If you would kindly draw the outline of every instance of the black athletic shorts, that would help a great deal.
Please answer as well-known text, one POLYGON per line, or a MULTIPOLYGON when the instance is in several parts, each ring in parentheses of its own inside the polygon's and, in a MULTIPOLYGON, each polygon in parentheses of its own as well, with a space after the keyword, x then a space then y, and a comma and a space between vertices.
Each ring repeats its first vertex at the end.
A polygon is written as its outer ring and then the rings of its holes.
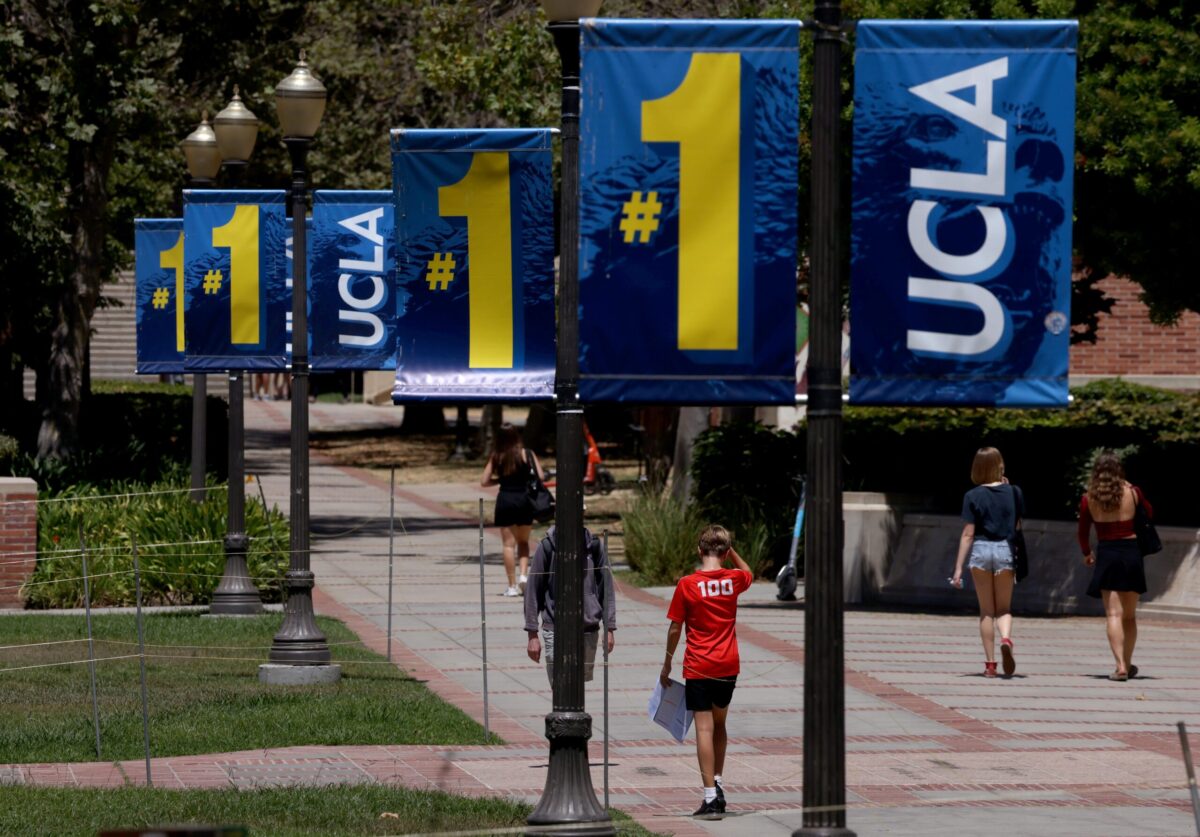
POLYGON ((713 707, 724 708, 729 706, 737 680, 736 675, 731 677, 718 679, 685 679, 685 700, 686 708, 690 711, 711 711, 713 707))

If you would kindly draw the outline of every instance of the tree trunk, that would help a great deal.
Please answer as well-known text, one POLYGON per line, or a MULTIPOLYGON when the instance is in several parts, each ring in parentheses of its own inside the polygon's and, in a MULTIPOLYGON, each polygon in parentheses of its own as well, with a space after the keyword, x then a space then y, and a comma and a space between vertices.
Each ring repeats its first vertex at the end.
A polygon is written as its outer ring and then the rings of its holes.
POLYGON ((85 388, 84 372, 90 337, 90 323, 104 278, 104 254, 107 231, 106 217, 108 201, 107 180, 113 157, 113 137, 106 127, 100 127, 89 142, 73 139, 68 150, 69 221, 75 259, 69 278, 55 301, 55 324, 51 332, 49 352, 44 372, 47 378, 42 405, 42 420, 38 435, 38 458, 65 459, 78 450, 80 407, 85 388))
POLYGON ((552 404, 544 403, 535 403, 530 407, 523 434, 523 445, 541 455, 546 451, 549 441, 555 432, 555 412, 552 404))
POLYGON ((446 425, 442 405, 422 402, 404 404, 404 416, 399 432, 403 435, 428 434, 433 435, 446 433, 446 425))
POLYGON ((494 449, 494 442, 499 429, 503 422, 503 404, 488 404, 483 407, 482 415, 478 431, 478 446, 485 456, 490 456, 494 449))
POLYGON ((686 503, 690 501, 693 485, 690 471, 693 447, 696 439, 704 430, 708 429, 710 410, 706 407, 685 407, 680 409, 672 467, 672 478, 671 493, 674 498, 686 503))

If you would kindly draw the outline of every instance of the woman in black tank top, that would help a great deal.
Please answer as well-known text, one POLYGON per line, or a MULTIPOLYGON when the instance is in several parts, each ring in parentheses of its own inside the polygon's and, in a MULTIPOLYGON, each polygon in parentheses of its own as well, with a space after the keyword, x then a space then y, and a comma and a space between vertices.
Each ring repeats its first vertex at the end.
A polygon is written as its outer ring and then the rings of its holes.
POLYGON ((510 423, 504 423, 497 434, 493 453, 489 457, 481 479, 481 486, 499 485, 495 510, 494 524, 501 528, 503 543, 503 560, 509 584, 504 595, 514 597, 522 595, 527 580, 533 512, 527 494, 529 482, 534 473, 543 478, 541 468, 535 455, 524 448, 519 432, 510 423), (519 556, 520 574, 516 575, 516 560, 519 556))

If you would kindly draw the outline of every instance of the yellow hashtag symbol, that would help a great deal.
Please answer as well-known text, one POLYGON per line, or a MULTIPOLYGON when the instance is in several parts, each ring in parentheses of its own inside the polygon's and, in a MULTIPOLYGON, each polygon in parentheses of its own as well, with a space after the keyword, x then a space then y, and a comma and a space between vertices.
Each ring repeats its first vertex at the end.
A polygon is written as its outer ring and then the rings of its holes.
POLYGON ((643 197, 643 192, 635 191, 631 193, 631 199, 623 204, 619 228, 624 234, 624 243, 648 243, 652 234, 658 230, 660 224, 659 217, 663 208, 658 199, 658 192, 654 191, 649 192, 643 197))
POLYGON ((169 300, 169 292, 167 288, 156 288, 152 295, 152 306, 156 309, 163 309, 167 307, 169 300))
POLYGON ((216 294, 220 290, 222 282, 222 276, 221 271, 216 269, 207 271, 203 279, 202 286, 204 294, 216 294))
POLYGON ((425 278, 430 290, 446 290, 455 277, 454 273, 456 265, 452 253, 435 253, 433 257, 427 264, 427 273, 425 278))

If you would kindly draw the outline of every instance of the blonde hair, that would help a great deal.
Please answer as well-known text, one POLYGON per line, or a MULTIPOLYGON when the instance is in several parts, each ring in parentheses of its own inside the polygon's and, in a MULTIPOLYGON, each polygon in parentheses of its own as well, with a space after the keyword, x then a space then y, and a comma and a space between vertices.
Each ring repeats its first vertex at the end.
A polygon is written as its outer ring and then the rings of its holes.
POLYGON ((731 539, 730 532, 720 525, 710 524, 703 529, 700 535, 698 545, 700 552, 704 555, 713 555, 722 556, 731 548, 731 539))
POLYGON ((1004 461, 999 451, 993 447, 983 447, 976 452, 971 469, 971 478, 974 484, 978 485, 997 482, 1001 481, 1004 474, 1004 461))
POLYGON ((1119 509, 1123 494, 1125 476, 1120 458, 1110 451, 1104 451, 1095 459, 1087 490, 1088 502, 1105 511, 1114 511, 1119 509))

